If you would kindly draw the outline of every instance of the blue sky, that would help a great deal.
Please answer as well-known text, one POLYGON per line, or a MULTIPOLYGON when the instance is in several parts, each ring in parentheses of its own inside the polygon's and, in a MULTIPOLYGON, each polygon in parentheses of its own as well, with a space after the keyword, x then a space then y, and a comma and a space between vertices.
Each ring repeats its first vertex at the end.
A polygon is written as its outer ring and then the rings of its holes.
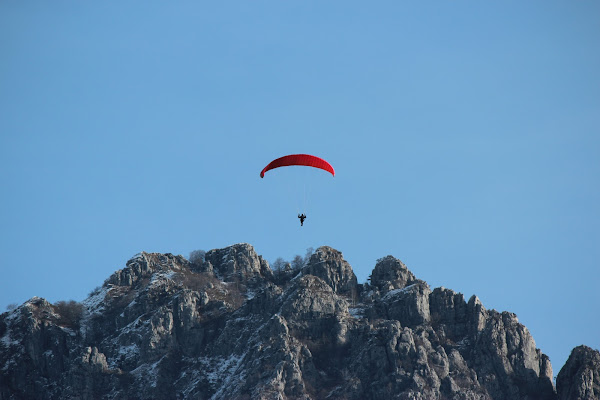
POLYGON ((0 310, 36 295, 51 300, 82 299, 138 251, 182 253, 248 241, 269 261, 288 258, 325 244, 342 251, 363 283, 379 258, 390 254, 404 261, 415 274, 431 284, 479 296, 486 307, 514 312, 532 333, 539 348, 550 356, 556 375, 573 347, 583 343, 599 349, 600 171, 600 3, 594 2, 538 1, 474 2, 272 2, 53 2, 4 0, 0 4, 0 252, 0 310), (279 169, 260 180, 259 172, 270 160, 289 153, 310 153, 326 158, 336 169, 336 177, 304 168, 279 169), (301 230, 295 212, 303 205, 309 218, 301 230))

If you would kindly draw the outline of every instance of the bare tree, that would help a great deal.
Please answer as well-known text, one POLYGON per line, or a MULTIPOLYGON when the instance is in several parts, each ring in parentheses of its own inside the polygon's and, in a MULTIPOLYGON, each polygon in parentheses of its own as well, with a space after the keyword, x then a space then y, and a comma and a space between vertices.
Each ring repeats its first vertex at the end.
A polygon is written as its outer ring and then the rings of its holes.
POLYGON ((296 255, 293 259, 291 263, 291 267, 294 272, 296 272, 300 271, 305 264, 305 260, 302 256, 298 255, 296 255))
POLYGON ((272 264, 272 268, 276 284, 280 284, 281 282, 283 277, 284 271, 285 266, 289 264, 282 257, 278 257, 272 264))
POLYGON ((54 305, 57 309, 58 313, 61 317, 61 323, 71 328, 78 328, 80 320, 83 315, 84 308, 82 304, 72 300, 69 301, 59 301, 54 305))
POLYGON ((205 256, 206 252, 203 250, 195 250, 191 252, 189 257, 189 261, 194 264, 202 264, 205 260, 205 256))
POLYGON ((287 263, 282 257, 278 257, 273 263, 272 266, 272 270, 276 272, 281 272, 287 263))
POLYGON ((307 248, 304 258, 304 264, 306 265, 310 259, 310 258, 314 252, 314 248, 312 247, 308 247, 310 248, 307 248))

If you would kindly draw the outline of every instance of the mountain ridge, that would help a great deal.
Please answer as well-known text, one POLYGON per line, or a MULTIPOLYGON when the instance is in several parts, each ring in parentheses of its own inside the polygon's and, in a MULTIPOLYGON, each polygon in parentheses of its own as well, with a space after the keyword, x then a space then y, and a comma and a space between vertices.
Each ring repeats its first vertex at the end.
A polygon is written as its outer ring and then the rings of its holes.
POLYGON ((17 309, 0 315, 0 399, 190 398, 330 399, 553 399, 581 398, 598 398, 598 365, 593 348, 576 349, 567 363, 569 373, 561 371, 554 389, 552 366, 548 357, 537 348, 532 336, 513 313, 487 310, 475 295, 466 301, 463 295, 447 288, 430 288, 394 256, 385 256, 377 261, 369 283, 360 284, 341 252, 325 245, 317 249, 299 269, 288 266, 275 270, 246 242, 210 251, 194 262, 169 253, 141 253, 128 260, 124 268, 116 271, 82 303, 53 305, 41 298, 33 298, 17 309))

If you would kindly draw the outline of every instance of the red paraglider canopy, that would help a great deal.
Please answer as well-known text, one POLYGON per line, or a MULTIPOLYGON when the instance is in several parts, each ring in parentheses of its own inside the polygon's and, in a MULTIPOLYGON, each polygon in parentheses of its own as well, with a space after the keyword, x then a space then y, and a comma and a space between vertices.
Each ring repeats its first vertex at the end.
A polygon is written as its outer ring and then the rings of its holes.
POLYGON ((305 154, 293 154, 291 155, 284 156, 270 162, 260 173, 261 178, 263 178, 265 173, 266 172, 272 169, 285 166, 291 166, 295 165, 304 166, 308 166, 317 168, 322 169, 329 172, 335 177, 335 172, 333 167, 325 160, 321 158, 311 155, 305 154))

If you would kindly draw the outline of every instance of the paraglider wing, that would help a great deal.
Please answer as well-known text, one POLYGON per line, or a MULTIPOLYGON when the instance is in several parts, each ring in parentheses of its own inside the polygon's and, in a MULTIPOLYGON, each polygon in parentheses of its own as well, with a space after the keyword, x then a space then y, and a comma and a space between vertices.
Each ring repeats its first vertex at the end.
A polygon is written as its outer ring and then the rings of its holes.
POLYGON ((325 160, 321 158, 311 155, 305 154, 294 154, 281 157, 272 161, 262 170, 260 174, 261 178, 263 178, 265 173, 266 172, 272 169, 285 166, 291 166, 295 165, 302 166, 308 166, 318 168, 327 171, 335 177, 335 172, 333 167, 325 160))

